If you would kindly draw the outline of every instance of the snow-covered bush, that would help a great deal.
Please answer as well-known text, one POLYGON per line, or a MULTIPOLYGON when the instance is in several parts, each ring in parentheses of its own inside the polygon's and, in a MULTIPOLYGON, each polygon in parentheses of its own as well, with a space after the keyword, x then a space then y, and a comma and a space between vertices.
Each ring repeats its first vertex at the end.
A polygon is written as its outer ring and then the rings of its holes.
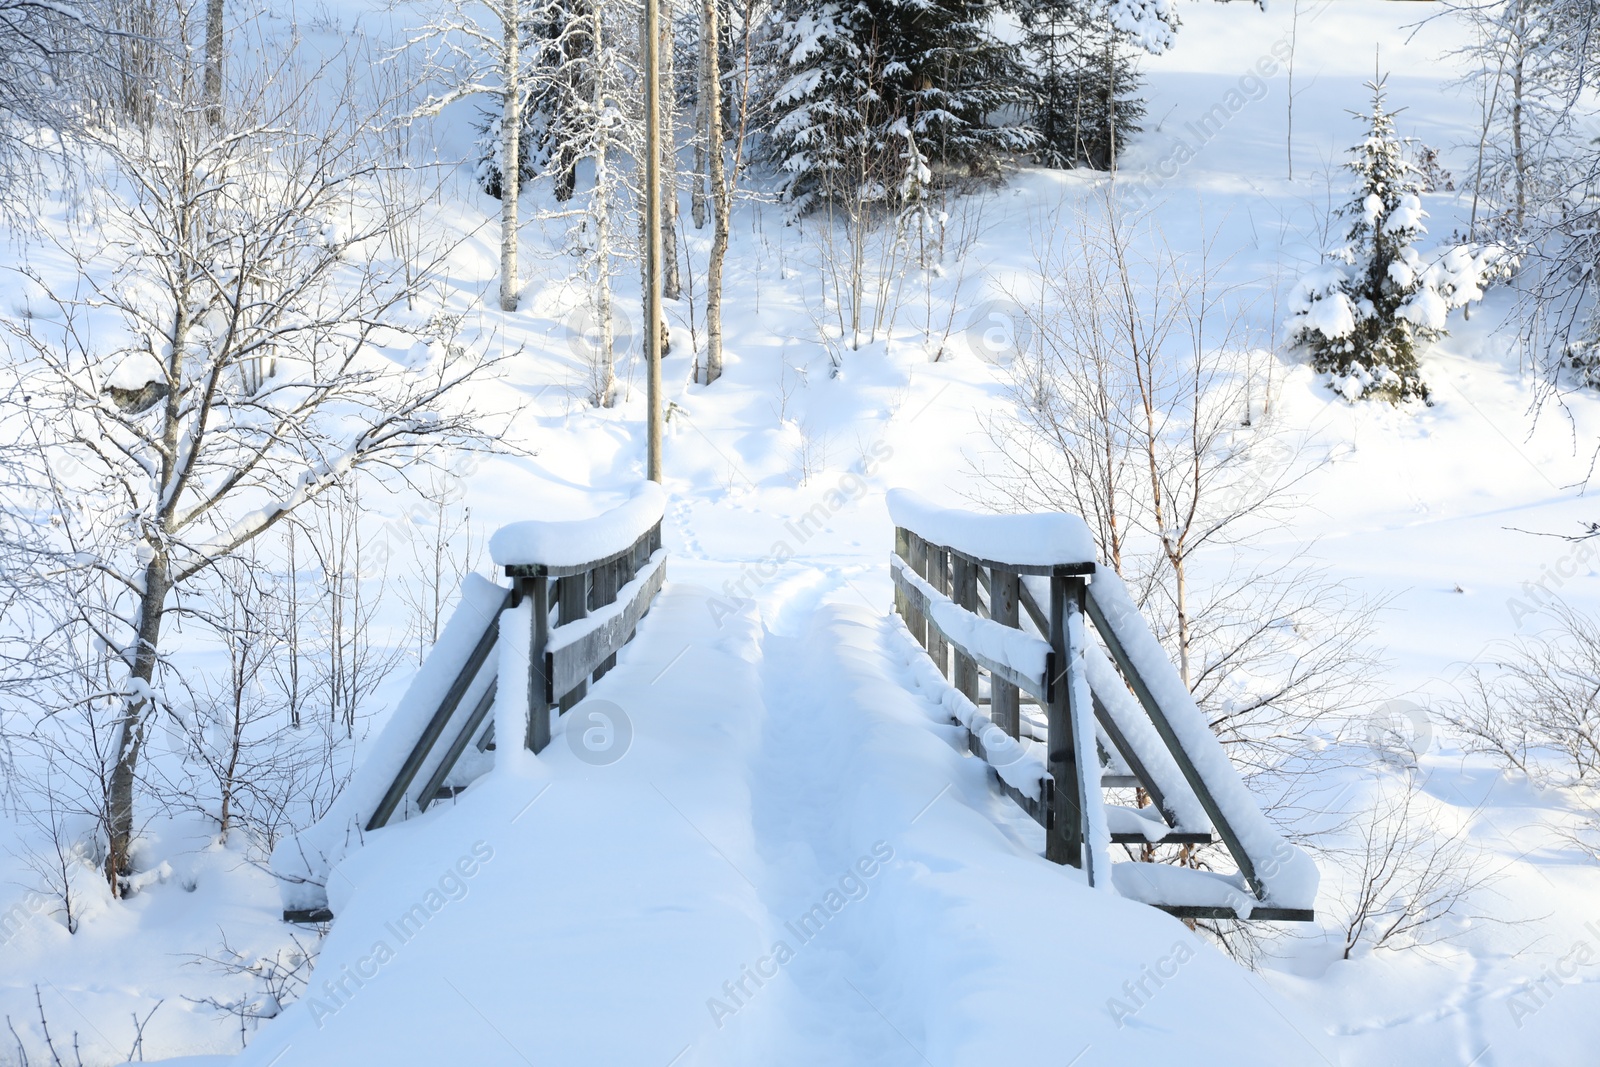
POLYGON ((1427 178, 1407 157, 1407 141, 1396 134, 1393 115, 1385 106, 1384 80, 1367 83, 1373 94, 1371 114, 1357 116, 1368 124, 1368 134, 1345 166, 1359 178, 1354 198, 1339 214, 1349 220, 1346 242, 1303 278, 1292 296, 1286 330, 1292 343, 1308 348, 1314 368, 1332 375, 1331 387, 1351 401, 1370 396, 1395 402, 1429 398, 1417 361, 1418 346, 1445 336, 1448 312, 1482 298, 1484 288, 1504 256, 1498 247, 1455 246, 1425 256, 1414 246, 1427 233, 1421 198, 1427 178))

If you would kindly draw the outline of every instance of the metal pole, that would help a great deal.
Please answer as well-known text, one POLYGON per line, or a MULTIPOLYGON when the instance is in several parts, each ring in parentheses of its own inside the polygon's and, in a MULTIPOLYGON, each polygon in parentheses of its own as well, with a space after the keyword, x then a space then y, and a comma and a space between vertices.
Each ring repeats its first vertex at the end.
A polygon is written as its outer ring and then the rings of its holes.
POLYGON ((662 444, 661 353, 662 320, 661 307, 662 296, 660 170, 662 151, 660 140, 659 62, 659 0, 645 0, 645 113, 646 133, 645 200, 645 250, 646 270, 645 317, 647 373, 647 478, 659 484, 662 479, 661 448, 662 444))

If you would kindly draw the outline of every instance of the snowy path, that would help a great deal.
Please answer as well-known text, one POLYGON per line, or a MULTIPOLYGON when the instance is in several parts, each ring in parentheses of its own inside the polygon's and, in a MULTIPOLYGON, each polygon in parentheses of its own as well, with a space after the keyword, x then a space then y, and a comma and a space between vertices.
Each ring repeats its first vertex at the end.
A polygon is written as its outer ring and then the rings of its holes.
POLYGON ((707 590, 671 584, 620 665, 590 696, 625 708, 635 733, 625 756, 609 766, 587 766, 559 734, 545 753, 483 779, 452 805, 379 834, 339 869, 334 922, 308 996, 263 1031, 240 1061, 246 1064, 473 1063, 740 1065, 1148 1062, 1171 1051, 1195 1062, 1322 1063, 1305 1036, 1316 1031, 1169 917, 1078 884, 1075 872, 1044 863, 1033 823, 991 792, 982 767, 959 750, 956 732, 908 683, 910 649, 892 617, 838 604, 815 608, 791 637, 765 630, 752 607, 716 626, 707 590), (1119 1027, 1107 1001, 1142 979, 1151 996, 1119 1027), (1147 975, 1158 966, 1175 972, 1158 987, 1147 975), (1241 1026, 1253 1034, 1247 1048, 1233 1044, 1241 1026))

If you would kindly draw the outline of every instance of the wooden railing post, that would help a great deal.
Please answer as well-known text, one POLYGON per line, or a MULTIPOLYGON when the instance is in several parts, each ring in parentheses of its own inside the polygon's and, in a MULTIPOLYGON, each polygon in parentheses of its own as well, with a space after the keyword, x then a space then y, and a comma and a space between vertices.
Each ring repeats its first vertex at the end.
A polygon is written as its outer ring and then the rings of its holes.
MULTIPOLYGON (((928 572, 927 559, 928 554, 927 543, 915 532, 908 531, 908 540, 909 554, 905 557, 914 573, 926 580, 928 572)), ((930 647, 928 629, 921 613, 913 608, 908 617, 908 626, 917 642, 926 650, 930 647)))
MULTIPOLYGON (((949 551, 943 546, 932 546, 927 554, 929 573, 926 577, 935 590, 948 597, 950 591, 949 568, 949 551)), ((930 627, 929 634, 928 650, 941 674, 948 679, 951 673, 950 664, 949 645, 943 634, 930 627)))
MULTIPOLYGON (((952 554, 953 574, 952 601, 965 610, 977 614, 979 605, 977 589, 977 566, 964 555, 952 554)), ((977 663, 958 646, 954 649, 954 663, 953 686, 975 705, 979 698, 979 678, 977 663)))
POLYGON ((547 672, 547 653, 549 638, 549 579, 543 576, 519 578, 521 595, 530 603, 532 615, 530 633, 527 731, 525 741, 526 747, 534 753, 540 752, 548 745, 551 735, 549 708, 550 681, 547 672))
POLYGON ((1046 835, 1046 858, 1057 863, 1083 867, 1084 817, 1081 805, 1080 759, 1095 756, 1076 752, 1074 724, 1077 716, 1091 711, 1074 707, 1072 657, 1082 651, 1073 647, 1072 634, 1082 634, 1083 580, 1052 576, 1050 588, 1050 665, 1047 735, 1047 771, 1053 783, 1046 835))
MULTIPOLYGON (((591 593, 592 607, 596 609, 608 606, 616 601, 619 588, 627 581, 620 578, 620 573, 626 561, 619 560, 599 567, 593 573, 593 583, 591 593)), ((595 670, 594 677, 597 681, 616 665, 616 657, 613 653, 600 663, 595 670)))
MULTIPOLYGON (((1019 610, 1019 574, 995 567, 990 569, 990 617, 994 621, 1013 628, 1020 628, 1019 610)), ((1020 700, 1018 688, 1001 678, 991 675, 990 684, 990 717, 1012 738, 1018 738, 1020 733, 1020 700)))
MULTIPOLYGON (((557 579, 556 585, 559 620, 558 625, 565 625, 587 617, 588 587, 589 574, 586 572, 557 579)), ((577 704, 587 694, 587 682, 581 682, 559 698, 559 710, 563 714, 577 704)))

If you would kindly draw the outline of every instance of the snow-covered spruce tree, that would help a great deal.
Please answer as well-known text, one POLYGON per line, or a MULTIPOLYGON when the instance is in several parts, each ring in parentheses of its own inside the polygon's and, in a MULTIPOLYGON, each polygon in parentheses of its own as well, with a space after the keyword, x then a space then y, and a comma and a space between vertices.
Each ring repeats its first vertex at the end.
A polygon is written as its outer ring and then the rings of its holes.
POLYGON ((1170 24, 1153 13, 1148 18, 1169 30, 1164 35, 1135 16, 1144 12, 1115 12, 1102 0, 1017 0, 1031 75, 1032 120, 1039 137, 1035 158, 1042 165, 1110 170, 1127 139, 1138 132, 1146 109, 1138 93, 1142 80, 1134 61, 1135 48, 1162 51, 1171 41, 1170 24), (1127 24, 1139 28, 1139 32, 1123 28, 1127 24))
POLYGON ((529 100, 523 120, 531 128, 535 142, 533 168, 550 174, 556 201, 566 203, 576 189, 580 144, 593 121, 588 111, 591 92, 589 72, 594 60, 593 4, 588 0, 546 0, 536 9, 529 28, 530 46, 538 52, 529 100))
POLYGON ((868 183, 880 199, 891 203, 919 197, 926 183, 945 184, 961 177, 997 177, 1006 154, 1031 148, 1036 139, 1032 129, 1006 121, 1003 113, 1027 100, 1024 74, 1010 47, 994 36, 989 7, 974 0, 791 0, 775 13, 777 29, 772 52, 781 74, 773 79, 767 104, 772 119, 763 154, 785 177, 783 195, 798 215, 814 209, 820 202, 868 183))
POLYGON ((1408 157, 1407 142, 1396 133, 1393 114, 1386 109, 1384 79, 1366 83, 1373 95, 1371 113, 1355 116, 1368 125, 1367 137, 1353 149, 1354 158, 1345 165, 1358 179, 1355 197, 1339 214, 1350 221, 1345 244, 1329 253, 1325 262, 1302 279, 1292 301, 1286 330, 1292 343, 1308 348, 1314 369, 1332 375, 1331 387, 1349 399, 1378 398, 1394 402, 1429 398, 1417 361, 1418 345, 1443 337, 1448 312, 1482 296, 1483 285, 1499 254, 1497 249, 1454 248, 1426 263, 1414 245, 1426 232, 1421 197, 1424 177, 1408 157))
MULTIPOLYGON (((498 200, 503 197, 503 177, 501 166, 505 139, 502 131, 503 109, 492 112, 482 112, 477 125, 476 160, 474 175, 479 187, 486 194, 498 200)), ((519 155, 519 187, 533 180, 538 173, 539 131, 535 124, 527 120, 531 117, 525 108, 519 155)))

